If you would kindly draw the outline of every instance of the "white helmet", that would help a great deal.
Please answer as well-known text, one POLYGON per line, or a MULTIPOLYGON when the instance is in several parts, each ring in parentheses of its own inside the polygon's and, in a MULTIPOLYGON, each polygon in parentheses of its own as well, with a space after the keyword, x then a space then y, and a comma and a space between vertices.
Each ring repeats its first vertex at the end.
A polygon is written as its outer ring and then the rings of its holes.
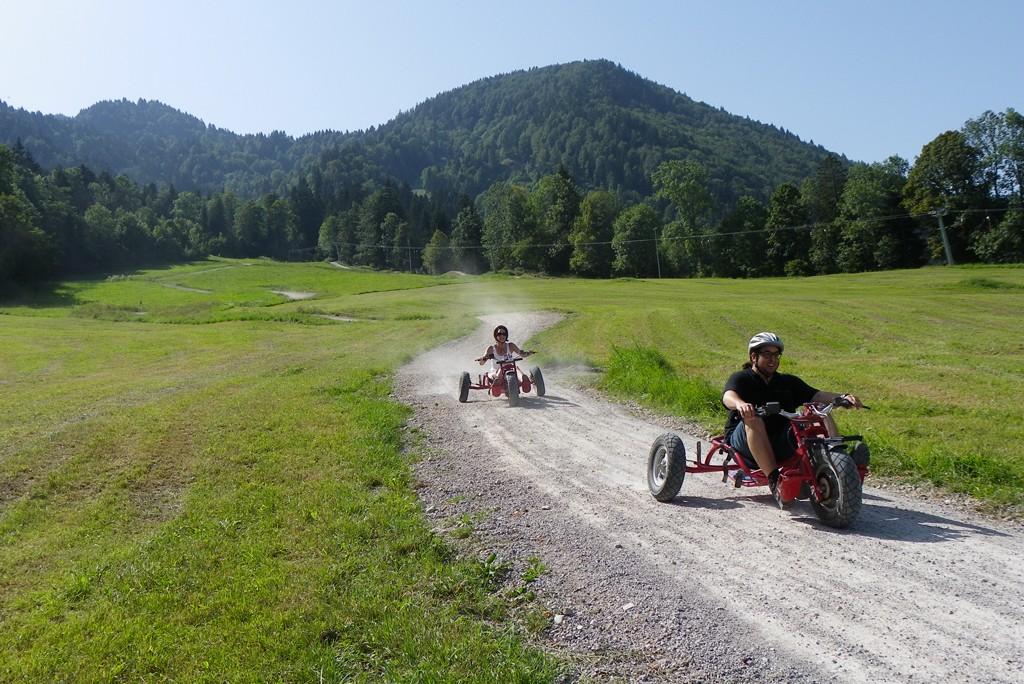
POLYGON ((757 351, 766 346, 777 346, 780 352, 784 350, 784 345, 782 339, 772 332, 759 332, 750 339, 748 346, 748 353, 757 351))

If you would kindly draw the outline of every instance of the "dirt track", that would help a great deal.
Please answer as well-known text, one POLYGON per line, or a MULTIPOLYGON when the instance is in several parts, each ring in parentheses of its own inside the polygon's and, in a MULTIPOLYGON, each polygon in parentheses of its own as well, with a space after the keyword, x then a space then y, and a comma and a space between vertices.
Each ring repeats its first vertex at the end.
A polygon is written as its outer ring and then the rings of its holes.
MULTIPOLYGON (((399 372, 398 397, 416 409, 411 423, 425 433, 431 456, 417 467, 425 508, 441 528, 452 528, 463 514, 476 515, 474 553, 494 552, 521 572, 530 556, 539 557, 550 571, 533 585, 553 616, 544 640, 576 658, 577 672, 602 680, 709 682, 760 681, 923 682, 1024 682, 1024 536, 1019 525, 998 523, 953 509, 866 486, 863 512, 852 529, 840 532, 820 525, 806 501, 781 512, 761 490, 735 490, 713 475, 689 476, 673 504, 657 504, 646 489, 645 469, 648 446, 667 426, 577 388, 571 372, 544 368, 548 396, 525 395, 519 408, 476 391, 465 405, 457 402, 456 384, 461 371, 478 372, 470 360, 483 352, 495 321, 488 319, 476 334, 422 356, 399 372)), ((502 316, 518 343, 554 321, 551 316, 521 314, 502 316)), ((682 434, 689 452, 696 438, 682 434)))

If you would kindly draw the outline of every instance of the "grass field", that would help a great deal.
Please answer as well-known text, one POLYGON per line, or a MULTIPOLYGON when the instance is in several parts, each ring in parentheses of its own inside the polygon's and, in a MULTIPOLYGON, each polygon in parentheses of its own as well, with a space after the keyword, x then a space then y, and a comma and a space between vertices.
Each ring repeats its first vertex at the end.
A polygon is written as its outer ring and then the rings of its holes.
POLYGON ((210 264, 107 281, 68 284, 31 305, 6 305, 0 318, 0 436, 0 680, 5 681, 447 681, 551 681, 557 666, 503 622, 509 602, 490 592, 500 566, 458 559, 431 533, 417 505, 408 462, 417 456, 415 435, 402 436, 406 411, 388 398, 390 372, 408 357, 474 325, 470 319, 421 318, 399 305, 362 304, 399 287, 413 294, 443 281, 256 262, 252 265, 210 264), (264 291, 268 287, 325 292, 325 313, 379 317, 349 324, 319 317, 264 291), (166 286, 213 290, 206 294, 166 286))
POLYGON ((841 427, 864 434, 874 450, 873 470, 972 494, 996 510, 1019 516, 1024 500, 1024 469, 1014 447, 1024 438, 1024 411, 1019 400, 1024 367, 1024 268, 966 267, 779 280, 599 281, 500 277, 431 277, 344 270, 321 264, 213 260, 99 280, 66 283, 0 304, 0 680, 361 681, 551 681, 560 664, 526 643, 509 616, 513 601, 493 591, 500 566, 458 558, 431 533, 416 504, 410 462, 418 457, 417 435, 402 429, 406 411, 388 398, 392 371, 419 352, 472 330, 479 312, 546 309, 564 312, 564 322, 531 340, 543 365, 582 363, 604 369, 605 388, 718 428, 725 416, 716 403, 723 380, 745 360, 745 340, 756 330, 773 329, 787 340, 783 367, 826 389, 857 392, 874 410, 842 414, 841 427), (313 299, 290 301, 272 290, 316 293, 313 299))
POLYGON ((1024 506, 1024 464, 1015 451, 1024 438, 1024 410, 1019 399, 1024 383, 1024 270, 1018 267, 960 267, 794 279, 673 281, 636 283, 596 282, 579 295, 571 282, 546 288, 561 293, 557 304, 580 312, 561 330, 544 333, 535 345, 561 355, 589 359, 611 371, 604 384, 667 411, 697 418, 711 431, 719 431, 725 418, 717 402, 725 378, 745 361, 745 342, 754 331, 774 330, 787 342, 781 371, 797 373, 821 389, 855 392, 873 409, 869 412, 845 412, 838 418, 844 431, 864 434, 872 446, 874 472, 930 482, 952 491, 971 494, 996 511, 1019 516, 1024 506))

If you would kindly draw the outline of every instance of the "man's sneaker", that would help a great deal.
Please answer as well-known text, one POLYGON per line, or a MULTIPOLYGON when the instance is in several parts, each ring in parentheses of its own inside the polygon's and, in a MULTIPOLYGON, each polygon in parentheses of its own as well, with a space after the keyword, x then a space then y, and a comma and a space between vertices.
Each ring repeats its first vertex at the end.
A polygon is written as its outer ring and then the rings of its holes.
POLYGON ((771 494, 777 503, 780 509, 786 508, 790 502, 783 499, 782 488, 780 481, 780 470, 777 469, 768 474, 768 483, 771 494))
POLYGON ((867 467, 870 462, 870 451, 867 445, 863 442, 858 442, 854 448, 851 454, 856 465, 867 467))

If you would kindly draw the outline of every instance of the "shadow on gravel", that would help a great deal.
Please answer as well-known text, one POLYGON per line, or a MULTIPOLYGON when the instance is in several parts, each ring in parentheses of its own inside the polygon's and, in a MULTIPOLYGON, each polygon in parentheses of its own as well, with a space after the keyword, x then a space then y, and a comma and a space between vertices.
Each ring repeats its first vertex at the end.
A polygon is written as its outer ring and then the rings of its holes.
POLYGON ((579 404, 557 396, 548 394, 543 397, 529 396, 522 398, 518 408, 523 409, 539 409, 551 406, 562 406, 575 407, 579 404))
POLYGON ((743 508, 743 504, 731 499, 722 499, 694 496, 677 497, 670 502, 671 505, 686 508, 696 508, 714 510, 727 510, 743 508))
MULTIPOLYGON (((865 503, 859 517, 851 528, 846 530, 835 530, 824 525, 814 516, 799 516, 797 520, 820 528, 825 531, 869 537, 880 539, 921 543, 931 543, 952 541, 977 534, 985 536, 1006 537, 1010 535, 994 529, 954 519, 922 512, 865 503)), ((886 500, 879 497, 870 497, 873 499, 886 500)))

